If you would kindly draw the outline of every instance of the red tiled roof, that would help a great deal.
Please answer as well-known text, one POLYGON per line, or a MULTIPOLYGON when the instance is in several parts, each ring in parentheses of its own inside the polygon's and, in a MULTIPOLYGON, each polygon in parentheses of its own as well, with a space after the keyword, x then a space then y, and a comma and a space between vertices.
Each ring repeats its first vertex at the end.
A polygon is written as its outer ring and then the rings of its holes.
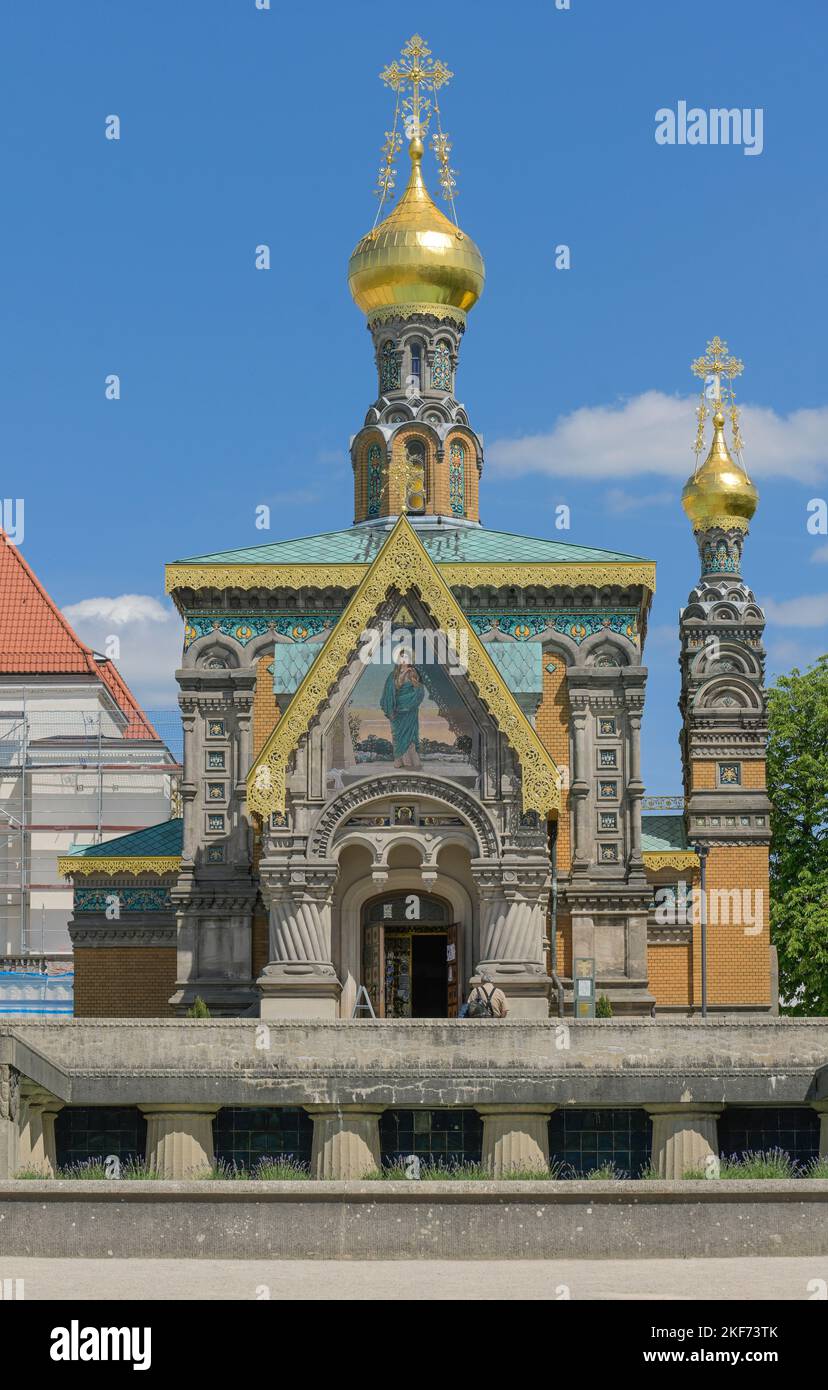
POLYGON ((38 580, 18 549, 0 528, 0 673, 41 674, 88 674, 101 680, 128 721, 123 736, 129 739, 147 739, 159 741, 159 737, 111 660, 98 656, 79 638, 38 580))

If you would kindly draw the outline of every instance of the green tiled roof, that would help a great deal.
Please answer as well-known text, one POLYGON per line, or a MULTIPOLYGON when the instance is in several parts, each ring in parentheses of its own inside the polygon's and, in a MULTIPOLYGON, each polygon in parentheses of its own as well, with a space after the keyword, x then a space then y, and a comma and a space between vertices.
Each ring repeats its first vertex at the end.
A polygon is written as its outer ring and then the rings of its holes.
POLYGON ((680 814, 673 815, 642 815, 642 851, 647 852, 662 852, 688 849, 684 817, 680 814))
POLYGON ((66 857, 81 858, 167 857, 181 855, 183 843, 183 821, 180 817, 97 844, 74 850, 66 857))
POLYGON ((276 694, 292 694, 296 691, 319 653, 322 644, 314 643, 277 643, 274 649, 273 674, 273 689, 276 694))
POLYGON ((540 695, 543 688, 542 662, 543 656, 541 645, 535 642, 491 642, 485 645, 486 652, 493 661, 510 690, 515 694, 540 695))
MULTIPOLYGON (((474 527, 417 526, 416 531, 431 559, 437 564, 478 563, 641 563, 643 557, 474 527)), ((374 560, 391 532, 386 527, 359 527, 178 560, 174 564, 234 565, 369 564, 374 560)))

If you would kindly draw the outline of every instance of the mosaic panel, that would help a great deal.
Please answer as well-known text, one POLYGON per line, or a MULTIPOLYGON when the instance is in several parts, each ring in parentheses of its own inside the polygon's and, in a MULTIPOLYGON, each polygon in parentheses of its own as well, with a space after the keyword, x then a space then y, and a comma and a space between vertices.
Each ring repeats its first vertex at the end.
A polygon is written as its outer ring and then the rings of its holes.
POLYGON ((373 444, 368 448, 367 459, 367 516, 371 518, 379 516, 383 489, 383 479, 382 450, 378 444, 373 444))
POLYGON ((450 447, 449 466, 449 497, 452 514, 460 516, 465 515, 465 449, 461 442, 453 440, 450 447))
POLYGON ((448 348, 442 344, 438 344, 434 351, 431 372, 431 381, 433 389, 451 392, 451 357, 448 348))

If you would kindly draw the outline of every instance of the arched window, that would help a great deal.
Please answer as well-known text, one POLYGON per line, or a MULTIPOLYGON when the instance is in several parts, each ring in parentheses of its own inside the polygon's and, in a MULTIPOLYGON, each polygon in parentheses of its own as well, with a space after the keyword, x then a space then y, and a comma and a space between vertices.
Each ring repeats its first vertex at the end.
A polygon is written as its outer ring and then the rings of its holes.
POLYGON ((406 443, 406 458, 408 469, 406 496, 406 504, 408 512, 419 513, 425 512, 426 500, 426 452, 424 443, 416 438, 409 438, 406 443))
POLYGON ((449 498, 452 514, 460 516, 465 515, 466 506, 465 499, 465 447, 459 440, 452 440, 449 455, 449 498))
POLYGON ((367 518, 379 517, 382 497, 383 485, 382 450, 379 444, 375 443, 369 446, 367 457, 367 518))
POLYGON ((451 392, 451 359, 449 349, 445 343, 440 343, 435 347, 432 363, 431 378, 432 388, 447 392, 451 392))
POLYGON ((383 343, 380 353, 380 388, 383 393, 389 390, 399 389, 400 383, 400 367, 394 343, 390 338, 383 343))
POLYGON ((410 350, 410 375, 411 379, 410 384, 415 392, 419 393, 421 389, 422 377, 422 350, 420 342, 416 340, 411 343, 410 350))

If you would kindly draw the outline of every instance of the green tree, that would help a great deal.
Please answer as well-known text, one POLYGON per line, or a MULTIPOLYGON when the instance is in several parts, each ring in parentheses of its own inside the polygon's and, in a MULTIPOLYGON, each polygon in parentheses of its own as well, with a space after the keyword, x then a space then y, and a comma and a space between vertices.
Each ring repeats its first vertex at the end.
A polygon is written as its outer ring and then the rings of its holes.
POLYGON ((771 933, 779 955, 780 991, 784 1012, 801 1015, 828 1015, 828 654, 802 673, 796 667, 769 692, 768 791, 772 805, 771 888, 771 933))
POLYGON ((211 1018, 210 1012, 204 1000, 198 995, 194 1001, 190 1009, 187 1010, 186 1017, 195 1018, 211 1018))

